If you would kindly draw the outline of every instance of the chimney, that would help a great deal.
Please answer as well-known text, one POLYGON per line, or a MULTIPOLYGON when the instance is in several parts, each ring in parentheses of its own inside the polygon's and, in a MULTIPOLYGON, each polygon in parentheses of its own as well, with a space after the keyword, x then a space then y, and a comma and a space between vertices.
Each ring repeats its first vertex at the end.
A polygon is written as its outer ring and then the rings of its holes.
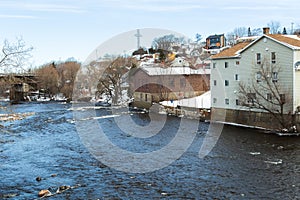
POLYGON ((268 27, 264 27, 263 30, 263 34, 269 34, 270 28, 268 27))

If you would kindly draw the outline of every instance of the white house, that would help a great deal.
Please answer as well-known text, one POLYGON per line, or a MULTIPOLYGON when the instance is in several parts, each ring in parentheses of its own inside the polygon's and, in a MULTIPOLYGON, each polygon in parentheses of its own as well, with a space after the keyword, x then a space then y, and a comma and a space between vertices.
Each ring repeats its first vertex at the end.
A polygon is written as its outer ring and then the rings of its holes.
POLYGON ((223 51, 218 54, 212 56, 210 87, 211 85, 211 101, 212 109, 219 109, 227 111, 247 110, 244 106, 240 105, 239 98, 239 82, 252 83, 256 79, 257 84, 261 84, 259 67, 263 64, 268 65, 271 70, 270 79, 277 82, 281 85, 282 92, 281 96, 282 98, 289 97, 291 100, 289 104, 284 105, 284 113, 295 113, 300 105, 300 38, 295 35, 291 35, 269 34, 267 33, 253 41, 243 41, 230 48, 223 51))

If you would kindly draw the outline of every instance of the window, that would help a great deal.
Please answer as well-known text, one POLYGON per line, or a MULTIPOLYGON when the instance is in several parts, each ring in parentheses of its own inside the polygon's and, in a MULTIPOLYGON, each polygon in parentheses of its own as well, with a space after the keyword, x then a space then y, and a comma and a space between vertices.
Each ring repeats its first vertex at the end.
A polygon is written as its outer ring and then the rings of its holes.
POLYGON ((275 52, 271 52, 271 61, 274 65, 276 62, 276 53, 275 52))
POLYGON ((229 86, 229 80, 225 80, 225 86, 229 86))
POLYGON ((239 65, 241 63, 238 61, 236 61, 236 65, 239 65))
POLYGON ((248 100, 247 98, 247 103, 251 105, 254 105, 256 98, 256 94, 254 93, 248 93, 247 96, 248 100))
POLYGON ((214 62, 213 64, 213 68, 216 68, 216 63, 214 62))
POLYGON ((145 99, 146 103, 148 100, 148 96, 149 95, 145 94, 145 99))
POLYGON ((228 66, 228 62, 225 62, 225 68, 228 68, 229 64, 228 66))
POLYGON ((281 104, 284 104, 286 101, 285 94, 280 94, 280 100, 281 104))
POLYGON ((272 94, 271 93, 267 93, 267 98, 266 96, 267 100, 268 101, 272 101, 272 94))
POLYGON ((217 98, 213 98, 213 103, 217 103, 217 98))
POLYGON ((277 82, 278 80, 278 72, 273 72, 272 75, 272 80, 273 82, 277 82))
POLYGON ((238 81, 239 79, 239 75, 237 74, 235 74, 235 80, 238 81))
POLYGON ((261 82, 262 77, 262 73, 261 72, 257 72, 256 74, 256 78, 257 82, 261 82))
POLYGON ((240 103, 238 99, 236 99, 236 105, 240 105, 240 103))
POLYGON ((225 100, 225 104, 228 105, 229 105, 229 99, 227 97, 225 100))
POLYGON ((214 81, 214 86, 218 85, 217 84, 217 81, 215 79, 214 81))
POLYGON ((261 55, 262 54, 258 53, 256 55, 256 60, 257 64, 261 64, 261 55))
POLYGON ((175 86, 174 81, 174 79, 171 79, 170 82, 170 86, 174 87, 175 86))
POLYGON ((143 98, 143 94, 141 92, 140 94, 140 100, 144 99, 143 98))
POLYGON ((181 88, 184 88, 186 85, 186 79, 185 78, 181 78, 180 81, 181 88))

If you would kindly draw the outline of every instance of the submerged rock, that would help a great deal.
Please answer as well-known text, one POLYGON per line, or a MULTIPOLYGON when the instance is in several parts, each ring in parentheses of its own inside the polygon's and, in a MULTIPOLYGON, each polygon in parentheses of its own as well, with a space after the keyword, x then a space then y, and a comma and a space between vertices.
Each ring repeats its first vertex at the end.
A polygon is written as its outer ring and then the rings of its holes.
POLYGON ((40 197, 43 197, 50 196, 53 194, 48 190, 44 190, 46 189, 42 190, 38 193, 39 198, 40 197))
POLYGON ((65 191, 66 190, 70 189, 71 187, 72 186, 62 185, 64 186, 60 186, 56 192, 56 193, 60 193, 65 191))

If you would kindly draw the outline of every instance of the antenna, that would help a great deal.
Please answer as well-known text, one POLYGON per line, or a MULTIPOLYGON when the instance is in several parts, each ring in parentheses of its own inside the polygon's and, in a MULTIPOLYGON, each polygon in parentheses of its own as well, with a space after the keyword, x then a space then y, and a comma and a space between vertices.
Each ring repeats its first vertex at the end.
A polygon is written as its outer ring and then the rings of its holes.
POLYGON ((140 34, 140 30, 138 29, 137 28, 137 33, 133 36, 137 37, 137 49, 141 48, 140 47, 140 38, 143 36, 140 34))

